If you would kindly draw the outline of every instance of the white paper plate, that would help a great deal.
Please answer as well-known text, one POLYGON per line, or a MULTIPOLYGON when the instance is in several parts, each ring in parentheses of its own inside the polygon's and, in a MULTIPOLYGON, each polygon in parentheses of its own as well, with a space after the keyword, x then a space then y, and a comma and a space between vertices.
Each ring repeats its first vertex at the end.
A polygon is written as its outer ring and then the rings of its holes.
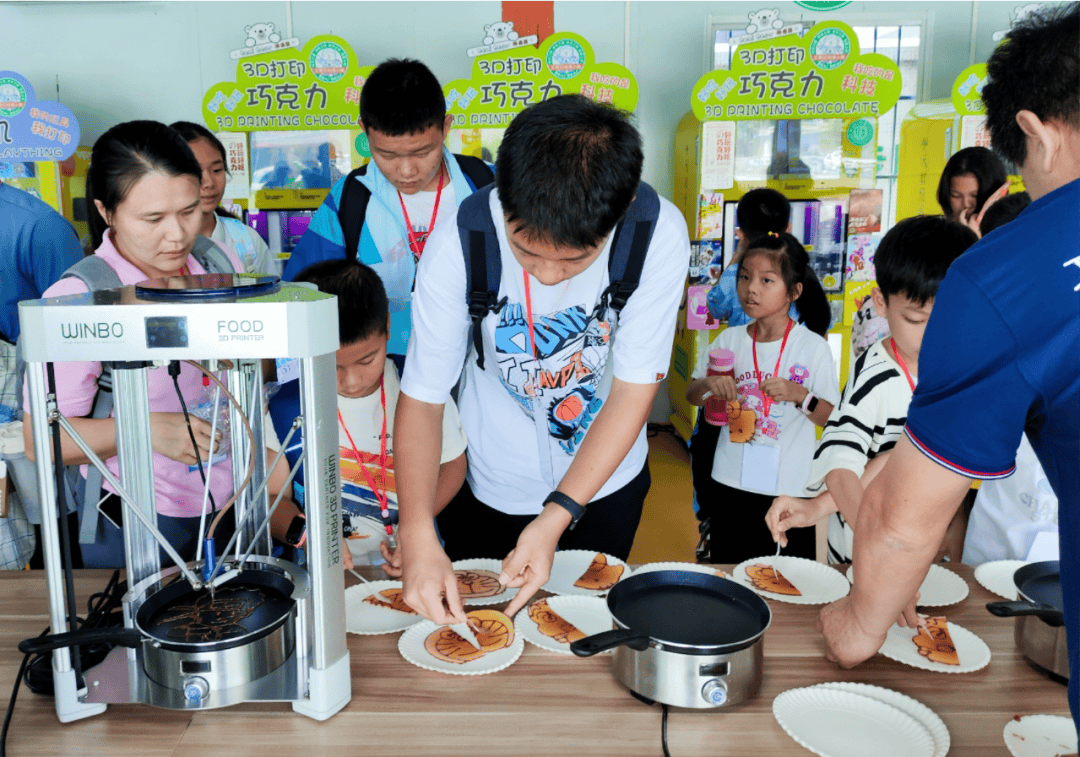
MULTIPOLYGON (((598 590, 582 588, 574 585, 582 576, 591 564, 594 557, 601 553, 585 550, 562 550, 555 553, 549 580, 542 588, 553 594, 587 596, 605 596, 610 589, 598 590)), ((616 565, 624 567, 619 581, 626 579, 630 572, 625 563, 617 558, 605 554, 608 565, 616 565)))
POLYGON ((425 647, 425 641, 430 634, 440 627, 427 619, 409 628, 400 638, 398 645, 399 651, 406 660, 419 667, 432 671, 457 675, 482 675, 496 672, 510 666, 520 657, 524 647, 524 641, 515 628, 515 639, 510 646, 494 652, 490 652, 477 659, 461 663, 452 663, 432 656, 425 647))
POLYGON ((525 639, 531 643, 546 650, 562 654, 572 654, 569 642, 560 641, 553 637, 543 633, 536 622, 530 617, 529 610, 539 602, 547 601, 551 610, 582 632, 588 636, 612 630, 613 622, 605 599, 600 597, 564 596, 558 595, 535 601, 518 613, 515 620, 516 631, 525 639))
POLYGON ((1014 601, 1018 599, 1018 594, 1014 579, 1015 571, 1029 563, 1023 560, 999 560, 981 564, 975 568, 974 576, 978 583, 991 592, 1008 600, 1014 601))
POLYGON ((1014 757, 1056 757, 1077 752, 1078 746, 1077 732, 1073 721, 1068 717, 1037 714, 1010 720, 1005 726, 1003 735, 1007 748, 1014 757))
POLYGON ((852 682, 829 682, 811 688, 826 688, 849 692, 873 698, 895 707, 919 721, 929 731, 934 743, 933 757, 945 757, 951 745, 950 735, 942 719, 927 706, 912 698, 890 689, 872 685, 852 682))
POLYGON ((732 573, 732 579, 750 588, 765 598, 796 604, 812 605, 817 604, 827 604, 846 596, 850 590, 850 584, 839 571, 822 563, 803 558, 771 555, 748 560, 736 566, 732 573), (781 574, 801 592, 800 596, 779 594, 758 589, 747 575, 746 568, 758 563, 777 566, 781 574))
MULTIPOLYGON (((685 562, 655 562, 642 565, 632 571, 630 575, 636 575, 650 572, 672 570, 678 570, 715 575, 719 576, 722 571, 717 566, 685 562)), ((730 574, 719 577, 730 578, 730 574)))
POLYGON ((955 646, 960 664, 956 666, 932 661, 920 655, 913 639, 918 633, 917 629, 904 628, 894 624, 890 629, 885 642, 879 651, 884 656, 912 666, 936 672, 949 673, 965 673, 977 671, 986 666, 991 658, 991 651, 984 641, 972 632, 952 622, 948 622, 949 633, 955 646))
POLYGON ((815 687, 788 690, 778 695, 773 703, 774 716, 783 729, 798 743, 822 757, 865 757, 869 754, 879 757, 933 757, 934 742, 929 730, 914 717, 879 699, 846 691, 815 687))
POLYGON ((408 614, 383 606, 373 605, 362 600, 374 593, 392 588, 402 588, 402 582, 393 580, 370 581, 370 585, 358 584, 345 589, 346 631, 361 635, 375 635, 401 631, 422 621, 422 616, 408 614))
MULTIPOLYGON (((928 607, 952 605, 964 600, 969 595, 969 587, 963 578, 949 570, 937 564, 932 564, 925 578, 919 588, 920 597, 917 604, 928 607)), ((847 569, 847 577, 849 581, 853 580, 854 565, 847 569)))
MULTIPOLYGON (((500 560, 491 558, 476 558, 457 561, 451 564, 454 570, 485 570, 493 573, 497 576, 502 572, 502 564, 500 560)), ((518 588, 503 587, 500 593, 487 597, 471 597, 463 598, 464 604, 470 606, 497 605, 508 601, 517 594, 518 588)))

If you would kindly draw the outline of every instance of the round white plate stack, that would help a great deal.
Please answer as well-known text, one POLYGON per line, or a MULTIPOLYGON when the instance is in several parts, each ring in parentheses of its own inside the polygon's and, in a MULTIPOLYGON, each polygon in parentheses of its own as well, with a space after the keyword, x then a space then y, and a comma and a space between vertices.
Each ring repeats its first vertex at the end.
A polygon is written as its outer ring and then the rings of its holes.
POLYGON ((829 682, 811 688, 826 688, 849 692, 877 699, 902 711, 916 719, 929 731, 934 742, 933 757, 945 757, 951 745, 951 737, 945 724, 940 717, 924 704, 910 697, 890 689, 868 684, 849 682, 829 682))
POLYGON ((348 632, 360 635, 375 635, 401 631, 420 622, 423 618, 417 614, 408 614, 383 605, 375 605, 362 600, 374 593, 393 588, 402 589, 402 582, 392 580, 381 580, 352 586, 345 590, 346 628, 348 632))
MULTIPOLYGON (((920 596, 917 605, 922 606, 944 606, 958 603, 964 600, 969 592, 969 587, 963 578, 949 570, 933 563, 919 588, 920 596)), ((848 580, 853 581, 854 566, 849 566, 847 573, 848 580)))
POLYGON ((919 718, 877 697, 844 689, 816 686, 788 690, 777 696, 773 703, 774 716, 783 729, 799 744, 822 757, 936 757, 935 740, 930 730, 919 718))
POLYGON ((975 568, 974 577, 987 590, 1007 600, 1014 601, 1018 599, 1018 592, 1014 580, 1014 575, 1017 570, 1030 563, 1023 560, 999 560, 981 564, 975 568))
MULTIPOLYGON (((553 594, 587 596, 604 596, 610 589, 597 590, 584 588, 574 585, 583 575, 592 563, 594 557, 601 553, 585 550, 561 550, 556 552, 548 581, 542 588, 553 594)), ((617 581, 623 580, 629 576, 630 571, 625 562, 605 553, 608 566, 622 566, 622 572, 617 581)))
POLYGON ((888 632, 886 640, 879 651, 882 655, 911 666, 935 672, 948 673, 965 673, 977 671, 986 666, 991 658, 991 651, 984 641, 972 632, 952 622, 947 622, 949 634, 954 644, 960 665, 953 665, 932 661, 920 654, 913 640, 918 633, 918 629, 906 628, 894 624, 888 632))
POLYGON ((732 579, 750 588, 765 598, 796 604, 812 605, 817 604, 827 604, 846 596, 850 590, 850 584, 840 572, 824 564, 808 559, 796 557, 770 555, 748 560, 736 566, 732 572, 732 579), (800 591, 802 595, 784 595, 760 589, 756 587, 746 573, 746 569, 756 564, 764 564, 778 568, 782 576, 800 591))

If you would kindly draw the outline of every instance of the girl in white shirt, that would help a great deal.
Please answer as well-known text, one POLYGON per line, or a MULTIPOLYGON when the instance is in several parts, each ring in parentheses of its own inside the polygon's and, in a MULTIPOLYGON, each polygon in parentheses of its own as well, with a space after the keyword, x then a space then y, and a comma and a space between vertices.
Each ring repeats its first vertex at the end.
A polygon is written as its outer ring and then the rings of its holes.
POLYGON ((237 253, 243 262, 245 272, 281 275, 281 265, 271 254, 266 243, 253 228, 249 227, 220 207, 226 186, 227 168, 225 148, 217 137, 205 127, 192 122, 178 121, 171 125, 188 143, 202 168, 202 179, 200 187, 200 211, 203 215, 198 234, 223 244, 237 253))
MULTIPOLYGON (((699 363, 685 396, 694 405, 703 405, 709 395, 727 401, 728 425, 722 427, 712 467, 712 488, 700 502, 699 519, 711 519, 711 561, 736 562, 773 553, 775 545, 763 518, 776 494, 803 496, 813 457, 816 426, 824 426, 840 394, 830 347, 823 337, 829 326, 829 305, 803 246, 791 234, 771 232, 755 241, 739 262, 737 293, 744 311, 754 320, 746 326, 729 327, 720 333, 710 347, 727 349, 735 354, 734 376, 707 375, 707 352, 699 363), (788 316, 793 301, 800 316, 800 324, 788 316)), ((814 558, 814 532, 807 530, 808 538, 789 542, 788 554, 814 558)))

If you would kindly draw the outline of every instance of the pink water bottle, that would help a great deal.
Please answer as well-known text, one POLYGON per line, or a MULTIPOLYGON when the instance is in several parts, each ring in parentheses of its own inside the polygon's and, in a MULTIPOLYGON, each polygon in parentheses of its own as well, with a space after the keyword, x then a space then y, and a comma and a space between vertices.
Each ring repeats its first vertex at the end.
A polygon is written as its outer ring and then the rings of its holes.
MULTIPOLYGON (((719 375, 731 376, 734 380, 735 374, 734 368, 735 356, 733 351, 721 348, 709 350, 709 365, 707 371, 708 376, 719 375)), ((721 426, 727 425, 727 401, 719 397, 709 396, 704 407, 704 418, 710 425, 721 426)))

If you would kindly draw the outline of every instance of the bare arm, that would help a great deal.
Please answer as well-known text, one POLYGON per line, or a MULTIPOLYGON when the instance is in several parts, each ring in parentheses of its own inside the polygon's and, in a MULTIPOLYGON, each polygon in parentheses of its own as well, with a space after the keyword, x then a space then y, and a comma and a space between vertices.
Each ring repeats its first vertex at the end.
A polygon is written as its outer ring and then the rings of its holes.
POLYGON ((460 456, 439 466, 439 470, 434 499, 434 510, 433 515, 438 515, 449 503, 461 488, 465 479, 467 468, 467 459, 464 452, 460 456))
MULTIPOLYGON (((556 489, 582 505, 590 502, 608 480, 631 449, 647 420, 659 385, 628 383, 615 378, 609 395, 592 424, 570 466, 556 489)), ((546 507, 522 532, 515 548, 504 561, 500 581, 521 589, 507 607, 506 613, 511 616, 528 602, 534 593, 547 581, 558 540, 571 521, 571 515, 558 505, 546 507)))
MULTIPOLYGON (((197 463, 184 415, 178 412, 152 412, 150 416, 152 450, 172 459, 190 465, 197 463)), ((117 456, 115 422, 113 418, 85 418, 73 417, 68 419, 75 431, 103 461, 117 456)), ((61 428, 61 451, 64 465, 79 465, 88 463, 89 459, 65 431, 61 428)), ((201 459, 205 463, 209 458, 211 424, 202 419, 191 415, 191 427, 199 446, 201 459)), ((34 454, 31 415, 24 413, 23 435, 28 458, 34 461, 34 454)))
POLYGON ((838 468, 829 472, 825 478, 826 486, 833 499, 838 511, 847 523, 854 527, 858 520, 859 507, 864 493, 863 483, 853 470, 845 468, 838 468))
POLYGON ((816 624, 825 637, 827 657, 845 667, 852 667, 867 659, 880 649, 889 628, 916 592, 937 552, 947 527, 970 484, 970 480, 939 465, 922 454, 905 436, 898 441, 882 471, 869 485, 861 502, 856 531, 854 562, 859 572, 859 581, 853 584, 851 595, 823 608, 816 624))
POLYGON ((436 499, 439 488, 443 405, 427 403, 415 399, 402 392, 399 396, 394 427, 395 445, 395 464, 398 488, 399 526, 398 536, 405 601, 422 615, 440 625, 466 621, 452 566, 438 539, 433 520, 436 513, 436 499))

